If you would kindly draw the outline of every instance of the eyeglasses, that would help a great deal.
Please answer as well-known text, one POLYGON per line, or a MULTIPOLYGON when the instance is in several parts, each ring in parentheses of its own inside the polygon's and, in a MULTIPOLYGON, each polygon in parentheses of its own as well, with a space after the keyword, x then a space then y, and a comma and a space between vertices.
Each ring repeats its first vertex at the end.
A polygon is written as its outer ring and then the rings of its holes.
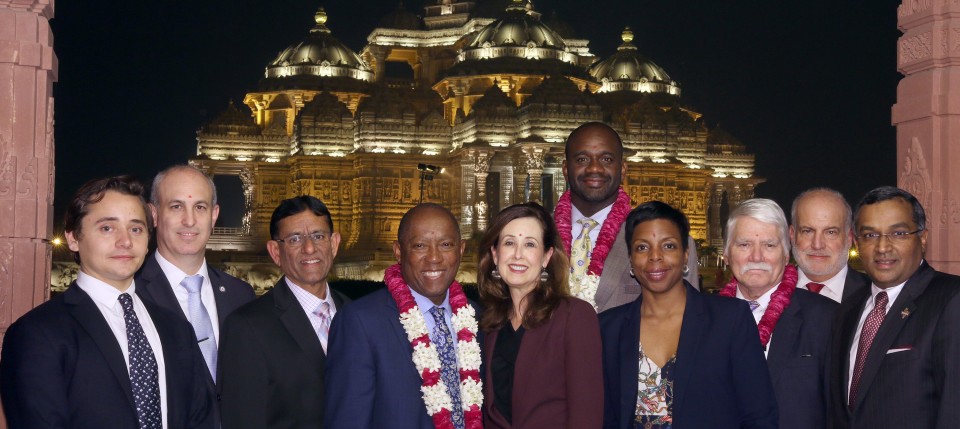
POLYGON ((299 247, 305 244, 307 239, 311 240, 314 243, 324 243, 330 239, 331 233, 327 232, 314 232, 306 235, 300 234, 293 234, 288 236, 284 239, 280 239, 274 240, 280 243, 284 243, 291 248, 299 247))
POLYGON ((870 232, 857 235, 862 242, 872 244, 880 242, 881 238, 886 237, 893 242, 902 242, 908 240, 910 237, 925 230, 921 228, 914 231, 894 231, 889 233, 883 234, 875 232, 870 232))

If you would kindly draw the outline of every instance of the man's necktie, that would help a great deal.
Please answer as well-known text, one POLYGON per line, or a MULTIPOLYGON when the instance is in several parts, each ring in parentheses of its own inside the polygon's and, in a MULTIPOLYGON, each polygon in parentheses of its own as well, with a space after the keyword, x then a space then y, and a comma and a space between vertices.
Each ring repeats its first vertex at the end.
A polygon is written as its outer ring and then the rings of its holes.
POLYGON ((591 239, 589 234, 598 224, 596 221, 589 218, 583 218, 577 221, 583 226, 580 234, 572 244, 571 249, 571 258, 572 262, 571 271, 575 277, 582 277, 586 272, 590 262, 592 247, 591 239))
POLYGON ((328 337, 330 325, 330 305, 327 301, 323 301, 314 311, 314 314, 319 317, 321 322, 319 327, 317 329, 318 336, 325 353, 327 352, 328 337))
POLYGON ((157 361, 136 314, 133 307, 132 297, 128 293, 123 293, 118 297, 123 310, 128 347, 129 376, 140 429, 162 429, 161 404, 157 361))
POLYGON ((199 274, 186 277, 179 283, 188 291, 188 305, 190 321, 198 341, 198 345, 201 351, 209 371, 216 382, 217 374, 217 346, 214 335, 212 323, 208 313, 201 299, 200 290, 203 283, 203 276, 199 274))
POLYGON ((441 378, 446 386, 453 405, 451 412, 451 419, 456 429, 464 429, 464 420, 461 402, 460 391, 460 378, 456 355, 453 344, 453 338, 447 325, 444 316, 445 309, 441 307, 435 306, 429 310, 431 314, 434 318, 436 326, 434 332, 433 339, 437 348, 439 357, 441 362, 441 378))
POLYGON ((861 377, 863 372, 866 359, 875 336, 882 322, 886 312, 886 306, 888 302, 886 291, 882 291, 876 295, 875 300, 874 307, 868 315, 864 323, 859 340, 853 375, 850 387, 848 404, 851 409, 854 407, 857 393, 861 377))
POLYGON ((806 286, 808 290, 814 293, 819 294, 821 291, 825 286, 824 284, 820 283, 813 282, 809 282, 806 286))
POLYGON ((751 312, 755 311, 760 306, 759 302, 750 300, 747 301, 747 302, 750 308, 751 312))

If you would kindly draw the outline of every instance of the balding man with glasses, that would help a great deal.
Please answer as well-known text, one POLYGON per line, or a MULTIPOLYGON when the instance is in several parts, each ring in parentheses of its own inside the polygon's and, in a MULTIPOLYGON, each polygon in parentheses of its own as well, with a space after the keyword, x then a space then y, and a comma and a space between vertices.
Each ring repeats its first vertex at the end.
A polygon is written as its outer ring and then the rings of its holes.
POLYGON ((270 224, 271 239, 266 246, 272 259, 281 269, 283 276, 271 290, 255 301, 239 309, 227 318, 222 329, 220 355, 221 382, 220 387, 223 428, 322 428, 324 414, 324 370, 327 352, 327 338, 331 322, 336 313, 349 299, 328 287, 327 279, 340 242, 340 236, 334 229, 330 212, 319 199, 309 196, 300 196, 282 201, 273 213, 270 224))
POLYGON ((865 428, 876 429, 909 427, 946 429, 960 427, 960 285, 960 277, 936 271, 923 260, 928 238, 924 209, 914 196, 898 187, 880 187, 867 193, 857 206, 854 217, 857 246, 871 285, 844 299, 838 311, 831 345, 831 404, 833 428, 865 428))

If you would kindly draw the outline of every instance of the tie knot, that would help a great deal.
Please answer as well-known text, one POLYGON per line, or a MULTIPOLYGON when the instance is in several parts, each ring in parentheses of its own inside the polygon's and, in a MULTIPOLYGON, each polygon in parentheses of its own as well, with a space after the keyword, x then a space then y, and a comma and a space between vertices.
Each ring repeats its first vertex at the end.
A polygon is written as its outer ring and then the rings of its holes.
POLYGON ((133 304, 131 295, 127 293, 123 293, 119 295, 119 300, 125 313, 132 312, 133 310, 133 304))
POLYGON ((444 307, 435 306, 429 310, 431 314, 434 317, 436 324, 445 323, 444 317, 445 311, 444 307))
POLYGON ((330 314, 330 305, 328 301, 324 301, 314 310, 314 314, 323 319, 328 319, 330 314))
POLYGON ((825 285, 821 283, 811 282, 806 285, 808 290, 814 293, 815 293, 819 294, 821 290, 825 287, 825 285))
POLYGON ((888 297, 886 291, 882 291, 876 295, 875 300, 875 308, 879 308, 882 307, 885 311, 885 308, 888 302, 888 297))
POLYGON ((751 311, 755 311, 760 306, 759 302, 751 300, 747 302, 749 306, 751 311))
POLYGON ((592 229, 598 225, 598 222, 590 218, 583 218, 577 221, 579 222, 577 223, 581 224, 584 230, 584 233, 588 233, 593 230, 592 229))
POLYGON ((180 283, 181 287, 182 286, 191 294, 199 293, 203 282, 203 276, 199 274, 195 274, 197 275, 188 276, 183 279, 180 283))

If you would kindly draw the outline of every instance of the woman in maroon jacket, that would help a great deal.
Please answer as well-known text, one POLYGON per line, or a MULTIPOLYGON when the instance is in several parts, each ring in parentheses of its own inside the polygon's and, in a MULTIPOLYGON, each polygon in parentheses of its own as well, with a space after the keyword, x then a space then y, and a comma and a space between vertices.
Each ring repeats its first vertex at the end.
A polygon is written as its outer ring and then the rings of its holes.
POLYGON ((479 327, 485 331, 484 422, 486 428, 563 428, 592 429, 601 427, 603 416, 603 388, 598 318, 592 305, 569 296, 567 280, 569 265, 555 225, 546 210, 535 202, 511 206, 499 213, 481 242, 478 270, 478 282, 481 298, 486 307, 479 327))

